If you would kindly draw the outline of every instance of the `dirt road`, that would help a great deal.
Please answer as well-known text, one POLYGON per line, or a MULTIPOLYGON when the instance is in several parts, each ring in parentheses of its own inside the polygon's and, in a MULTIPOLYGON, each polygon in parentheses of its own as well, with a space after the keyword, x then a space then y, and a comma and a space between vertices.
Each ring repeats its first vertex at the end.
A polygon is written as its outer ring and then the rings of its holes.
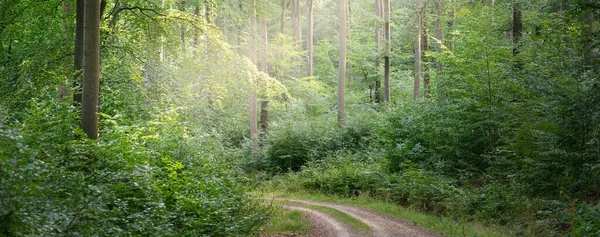
POLYGON ((443 236, 428 230, 423 229, 405 221, 395 218, 385 214, 374 212, 364 208, 346 205, 297 199, 272 197, 267 200, 293 201, 300 205, 294 205, 287 203, 281 205, 281 207, 302 211, 308 214, 310 222, 313 224, 314 230, 309 233, 310 236, 336 236, 340 237, 361 236, 386 237, 418 237, 443 236), (301 206, 304 205, 314 205, 327 207, 336 209, 347 214, 352 217, 363 222, 371 228, 371 232, 367 233, 355 230, 336 220, 328 214, 301 206))

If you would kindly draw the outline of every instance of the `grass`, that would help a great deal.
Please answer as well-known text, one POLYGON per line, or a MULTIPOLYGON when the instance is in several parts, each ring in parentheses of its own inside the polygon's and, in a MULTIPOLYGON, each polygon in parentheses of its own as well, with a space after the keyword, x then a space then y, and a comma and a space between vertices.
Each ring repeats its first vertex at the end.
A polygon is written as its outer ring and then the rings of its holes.
POLYGON ((328 214, 337 220, 358 231, 363 231, 367 232, 371 230, 369 226, 363 222, 345 213, 334 208, 316 205, 307 205, 300 203, 292 201, 282 200, 275 200, 275 202, 285 204, 300 206, 304 206, 310 209, 320 211, 328 214))
POLYGON ((263 227, 262 233, 265 234, 291 233, 298 233, 308 228, 311 225, 305 220, 304 215, 301 211, 289 210, 281 208, 277 208, 274 212, 268 224, 263 227))
POLYGON ((271 196, 295 198, 309 200, 335 203, 351 205, 363 207, 380 213, 384 213, 410 222, 425 229, 429 229, 447 236, 467 236, 474 237, 478 236, 485 237, 497 237, 512 236, 507 230, 493 226, 488 226, 478 223, 459 221, 448 218, 439 217, 422 213, 410 208, 405 208, 392 203, 372 199, 363 197, 351 198, 345 198, 320 194, 301 192, 288 193, 275 192, 271 193, 256 193, 256 195, 267 197, 271 196))

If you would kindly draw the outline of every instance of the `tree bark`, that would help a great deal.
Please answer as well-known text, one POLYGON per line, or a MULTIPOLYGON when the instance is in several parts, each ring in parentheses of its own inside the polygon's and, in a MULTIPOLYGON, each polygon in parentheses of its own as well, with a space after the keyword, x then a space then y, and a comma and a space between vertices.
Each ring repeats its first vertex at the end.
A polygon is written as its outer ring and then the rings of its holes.
POLYGON ((85 0, 83 46, 84 46, 83 61, 83 76, 82 109, 82 117, 81 128, 86 133, 89 138, 94 140, 98 138, 98 112, 99 92, 100 70, 100 7, 100 0, 85 0))
POLYGON ((384 0, 384 16, 385 20, 384 33, 386 47, 386 51, 384 61, 384 99, 385 103, 389 105, 391 102, 391 91, 390 87, 391 67, 391 27, 390 22, 391 20, 390 16, 391 12, 391 5, 390 0, 384 0))
POLYGON ((347 25, 346 27, 347 19, 346 20, 347 12, 347 0, 338 0, 339 20, 339 54, 338 77, 338 126, 342 128, 345 124, 345 91, 346 57, 346 35, 347 25))
POLYGON ((513 55, 517 56, 520 52, 520 48, 522 35, 523 26, 522 21, 522 16, 521 7, 517 0, 512 0, 513 14, 512 30, 513 42, 513 55))
POLYGON ((313 75, 313 53, 314 55, 313 46, 314 42, 313 41, 313 29, 314 25, 313 20, 314 20, 313 9, 313 0, 307 0, 307 14, 308 12, 307 19, 307 55, 307 76, 309 77, 313 75))

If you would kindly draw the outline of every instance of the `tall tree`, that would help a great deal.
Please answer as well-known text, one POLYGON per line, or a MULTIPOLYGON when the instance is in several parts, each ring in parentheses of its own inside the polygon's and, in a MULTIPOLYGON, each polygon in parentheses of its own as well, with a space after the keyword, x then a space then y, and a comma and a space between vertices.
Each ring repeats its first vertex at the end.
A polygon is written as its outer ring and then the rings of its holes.
MULTIPOLYGON (((351 0, 347 0, 346 7, 347 7, 346 14, 347 12, 346 18, 347 24, 346 22, 347 29, 346 33, 347 37, 347 42, 352 42, 351 19, 351 15, 352 11, 351 6, 351 0)), ((350 81, 354 80, 353 79, 353 66, 351 61, 347 63, 347 70, 346 68, 348 79, 350 81)), ((348 51, 352 52, 350 47, 350 49, 347 48, 347 53, 348 51)))
MULTIPOLYGON (((375 31, 375 38, 377 57, 376 56, 375 66, 377 74, 374 87, 374 103, 380 103, 381 99, 381 83, 379 75, 381 64, 381 60, 380 54, 382 39, 382 32, 383 30, 380 24, 377 24, 375 31)), ((376 14, 378 21, 383 19, 383 4, 382 0, 375 0, 376 10, 376 14)))
POLYGON ((302 40, 301 18, 301 6, 300 1, 302 0, 292 0, 293 2, 293 14, 292 18, 293 24, 293 35, 295 39, 297 44, 299 45, 302 40))
POLYGON ((281 7, 282 9, 280 23, 280 31, 283 35, 285 31, 285 17, 286 9, 288 4, 288 0, 281 0, 281 7))
POLYGON ((518 1, 520 0, 512 0, 512 7, 513 13, 512 26, 513 48, 513 55, 517 55, 520 53, 520 49, 522 34, 523 27, 521 6, 519 2, 518 1))
MULTIPOLYGON (((252 1, 250 8, 248 20, 248 50, 247 54, 250 59, 255 66, 257 64, 256 47, 256 14, 255 3, 256 2, 252 1)), ((250 138, 253 145, 254 146, 258 145, 257 140, 258 140, 257 109, 257 97, 254 86, 255 82, 252 82, 252 85, 250 85, 249 94, 249 111, 250 133, 250 138)))
POLYGON ((434 0, 436 18, 434 23, 435 33, 436 42, 435 45, 435 51, 439 53, 441 50, 443 44, 444 38, 444 31, 442 26, 441 25, 441 16, 443 15, 443 11, 442 7, 443 7, 441 0, 434 0))
MULTIPOLYGON (((259 19, 259 40, 260 44, 259 49, 259 71, 268 74, 267 48, 268 46, 268 34, 267 21, 264 15, 261 15, 259 19)), ((262 130, 261 134, 266 135, 268 131, 269 125, 268 119, 269 105, 269 99, 267 95, 267 87, 266 83, 263 83, 263 97, 261 102, 260 117, 260 125, 262 130)))
POLYGON ((314 26, 313 19, 314 21, 313 6, 313 0, 307 0, 307 76, 310 76, 309 77, 313 75, 313 64, 314 52, 313 47, 314 42, 313 31, 314 26))
POLYGON ((385 22, 384 29, 384 34, 386 49, 384 60, 384 97, 385 103, 389 105, 391 102, 390 84, 391 70, 391 23, 390 25, 391 17, 390 19, 391 13, 391 4, 390 0, 384 0, 384 9, 383 7, 384 13, 385 22))
POLYGON ((339 0, 338 3, 339 25, 339 54, 338 77, 338 126, 342 128, 345 124, 345 94, 346 60, 346 43, 347 38, 346 34, 347 26, 346 27, 347 19, 347 0, 339 0))
POLYGON ((585 31, 584 58, 584 62, 589 65, 593 62, 596 55, 595 56, 594 46, 595 22, 593 11, 593 10, 588 9, 585 13, 584 17, 586 22, 587 27, 585 31))
POLYGON ((450 0, 450 8, 448 16, 449 19, 447 23, 448 27, 448 31, 451 32, 448 37, 448 42, 445 44, 448 45, 448 49, 451 51, 454 51, 455 47, 454 39, 454 35, 452 32, 454 28, 455 14, 454 4, 453 0, 450 0))
POLYGON ((82 116, 81 127, 90 139, 98 139, 98 112, 99 92, 100 70, 100 10, 100 0, 85 0, 83 46, 84 46, 83 61, 83 81, 82 104, 82 116))
POLYGON ((420 13, 417 13, 416 28, 416 33, 414 43, 414 56, 415 58, 414 81, 413 96, 414 100, 418 100, 419 98, 420 83, 421 63, 422 50, 421 49, 421 25, 422 27, 421 21, 421 17, 420 13))
MULTIPOLYGON (((427 54, 429 50, 429 42, 428 19, 428 15, 426 10, 424 10, 422 14, 422 26, 421 30, 422 36, 421 46, 422 56, 421 56, 423 67, 423 79, 425 98, 429 98, 430 94, 430 83, 431 79, 429 58, 427 54)), ((427 9, 427 3, 425 3, 424 9, 427 9)))

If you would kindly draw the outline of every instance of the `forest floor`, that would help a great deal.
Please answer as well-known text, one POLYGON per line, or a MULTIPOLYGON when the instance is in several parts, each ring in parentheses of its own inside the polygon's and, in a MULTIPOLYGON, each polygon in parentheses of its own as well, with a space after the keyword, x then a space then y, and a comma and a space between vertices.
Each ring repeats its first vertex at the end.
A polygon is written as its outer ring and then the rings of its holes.
POLYGON ((405 236, 416 237, 443 236, 435 232, 418 227, 406 221, 384 214, 372 211, 365 208, 348 205, 291 198, 285 198, 271 197, 264 200, 272 201, 273 205, 278 205, 283 208, 300 211, 304 212, 312 227, 300 233, 271 234, 263 236, 274 237, 284 236, 288 237, 295 236, 322 236, 355 237, 368 237, 405 236), (359 222, 358 226, 363 225, 369 226, 361 229, 347 220, 340 220, 339 216, 333 215, 331 211, 323 211, 323 208, 336 212, 340 212, 359 222))

